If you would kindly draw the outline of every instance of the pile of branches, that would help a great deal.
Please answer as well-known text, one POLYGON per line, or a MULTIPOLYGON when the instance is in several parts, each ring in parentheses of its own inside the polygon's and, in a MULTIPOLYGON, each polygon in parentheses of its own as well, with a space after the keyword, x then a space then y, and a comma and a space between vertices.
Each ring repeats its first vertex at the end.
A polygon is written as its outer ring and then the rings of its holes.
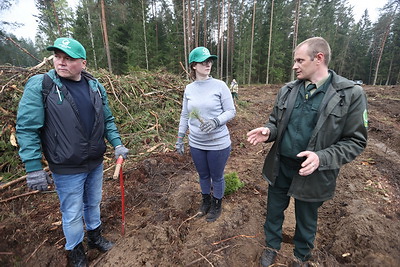
MULTIPOLYGON (((130 150, 130 160, 139 159, 145 157, 150 153, 166 152, 174 149, 173 145, 178 127, 183 91, 187 81, 180 77, 161 70, 153 72, 143 71, 136 71, 126 75, 115 75, 103 70, 93 70, 89 70, 105 87, 108 94, 109 104, 115 118, 115 121, 120 132, 124 143, 130 150)), ((18 155, 18 144, 15 135, 16 115, 19 101, 23 93, 23 88, 29 78, 37 74, 46 72, 52 67, 49 62, 51 58, 47 58, 36 67, 28 69, 10 66, 0 66, 0 108, 1 118, 0 125, 1 129, 0 136, 0 183, 8 182, 24 175, 24 169, 18 155)), ((113 162, 112 151, 111 147, 106 155, 106 164, 113 162)))

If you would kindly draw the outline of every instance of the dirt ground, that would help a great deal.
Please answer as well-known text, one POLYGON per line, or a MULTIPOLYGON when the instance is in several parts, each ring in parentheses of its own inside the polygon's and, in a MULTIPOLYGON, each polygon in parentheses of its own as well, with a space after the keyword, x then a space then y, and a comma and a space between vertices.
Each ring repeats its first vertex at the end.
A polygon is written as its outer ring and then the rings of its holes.
MULTIPOLYGON (((119 181, 111 179, 113 166, 105 174, 102 216, 105 236, 117 243, 112 250, 104 254, 91 250, 87 252, 91 266, 259 266, 259 258, 265 245, 263 227, 266 206, 267 184, 260 175, 263 160, 271 144, 252 146, 246 142, 246 132, 263 124, 266 120, 279 87, 260 85, 240 88, 236 118, 229 123, 232 139, 232 153, 225 172, 237 172, 245 186, 237 192, 224 198, 222 215, 216 222, 207 223, 204 218, 193 218, 197 211, 200 201, 198 178, 189 154, 180 157, 173 151, 153 155, 140 162, 128 161, 124 164, 125 194, 125 234, 122 236, 121 201, 119 181)), ((369 103, 369 142, 365 152, 341 170, 334 199, 325 202, 320 211, 318 230, 313 255, 314 266, 400 266, 400 117, 400 87, 365 86, 369 103)), ((0 203, 0 266, 63 266, 67 265, 57 195, 53 192, 31 195, 0 203)), ((286 266, 292 261, 292 240, 295 224, 292 203, 287 211, 283 232, 284 241, 275 266, 286 266)), ((28 191, 22 183, 0 192, 2 200, 28 191)))

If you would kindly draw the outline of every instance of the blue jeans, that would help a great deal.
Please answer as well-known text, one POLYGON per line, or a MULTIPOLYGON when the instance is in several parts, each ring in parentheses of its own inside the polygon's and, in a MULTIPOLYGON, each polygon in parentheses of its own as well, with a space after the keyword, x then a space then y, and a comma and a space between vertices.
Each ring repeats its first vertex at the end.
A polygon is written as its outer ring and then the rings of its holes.
POLYGON ((214 197, 220 199, 224 196, 225 185, 224 174, 224 170, 231 151, 231 146, 221 150, 203 150, 190 147, 190 151, 195 165, 200 178, 200 185, 202 194, 210 194, 212 189, 214 197))
POLYGON ((100 214, 100 206, 102 195, 103 171, 103 164, 100 165, 88 173, 70 174, 66 175, 53 173, 53 177, 60 203, 60 208, 62 215, 62 222, 63 230, 66 240, 65 250, 70 250, 83 241, 84 235, 84 227, 82 218, 83 216, 87 230, 93 230, 101 225, 100 214))

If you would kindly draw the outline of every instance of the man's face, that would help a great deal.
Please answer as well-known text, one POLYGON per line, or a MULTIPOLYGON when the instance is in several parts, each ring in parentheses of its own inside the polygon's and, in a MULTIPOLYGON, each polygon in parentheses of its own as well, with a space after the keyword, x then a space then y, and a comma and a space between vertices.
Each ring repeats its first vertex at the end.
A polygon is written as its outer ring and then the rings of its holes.
POLYGON ((76 81, 79 81, 81 78, 81 74, 82 70, 86 67, 86 60, 82 59, 76 59, 69 56, 65 53, 57 49, 54 53, 53 63, 56 71, 59 76, 68 79, 76 81))
POLYGON ((294 62, 293 69, 296 73, 297 80, 298 79, 307 80, 311 80, 312 76, 316 72, 318 64, 317 64, 316 60, 313 60, 316 58, 310 58, 308 51, 308 46, 309 45, 305 44, 296 49, 294 55, 294 62))

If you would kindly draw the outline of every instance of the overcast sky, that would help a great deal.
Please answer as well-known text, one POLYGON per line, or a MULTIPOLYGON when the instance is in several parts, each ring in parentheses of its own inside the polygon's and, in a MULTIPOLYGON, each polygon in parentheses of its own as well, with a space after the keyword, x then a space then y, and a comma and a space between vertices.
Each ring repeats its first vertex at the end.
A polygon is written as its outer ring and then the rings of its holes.
MULTIPOLYGON (((38 12, 36 8, 33 0, 19 0, 18 5, 14 5, 8 12, 3 12, 1 20, 9 22, 19 22, 25 25, 21 27, 16 29, 11 29, 7 28, 7 31, 14 33, 18 37, 31 38, 29 39, 33 40, 36 33, 37 24, 33 15, 38 14, 38 12)), ((364 12, 365 9, 367 9, 371 20, 374 22, 376 21, 379 13, 378 8, 382 8, 387 1, 388 0, 347 0, 354 8, 355 21, 359 20, 364 12)), ((75 8, 77 4, 78 0, 68 0, 70 7, 75 8)))

